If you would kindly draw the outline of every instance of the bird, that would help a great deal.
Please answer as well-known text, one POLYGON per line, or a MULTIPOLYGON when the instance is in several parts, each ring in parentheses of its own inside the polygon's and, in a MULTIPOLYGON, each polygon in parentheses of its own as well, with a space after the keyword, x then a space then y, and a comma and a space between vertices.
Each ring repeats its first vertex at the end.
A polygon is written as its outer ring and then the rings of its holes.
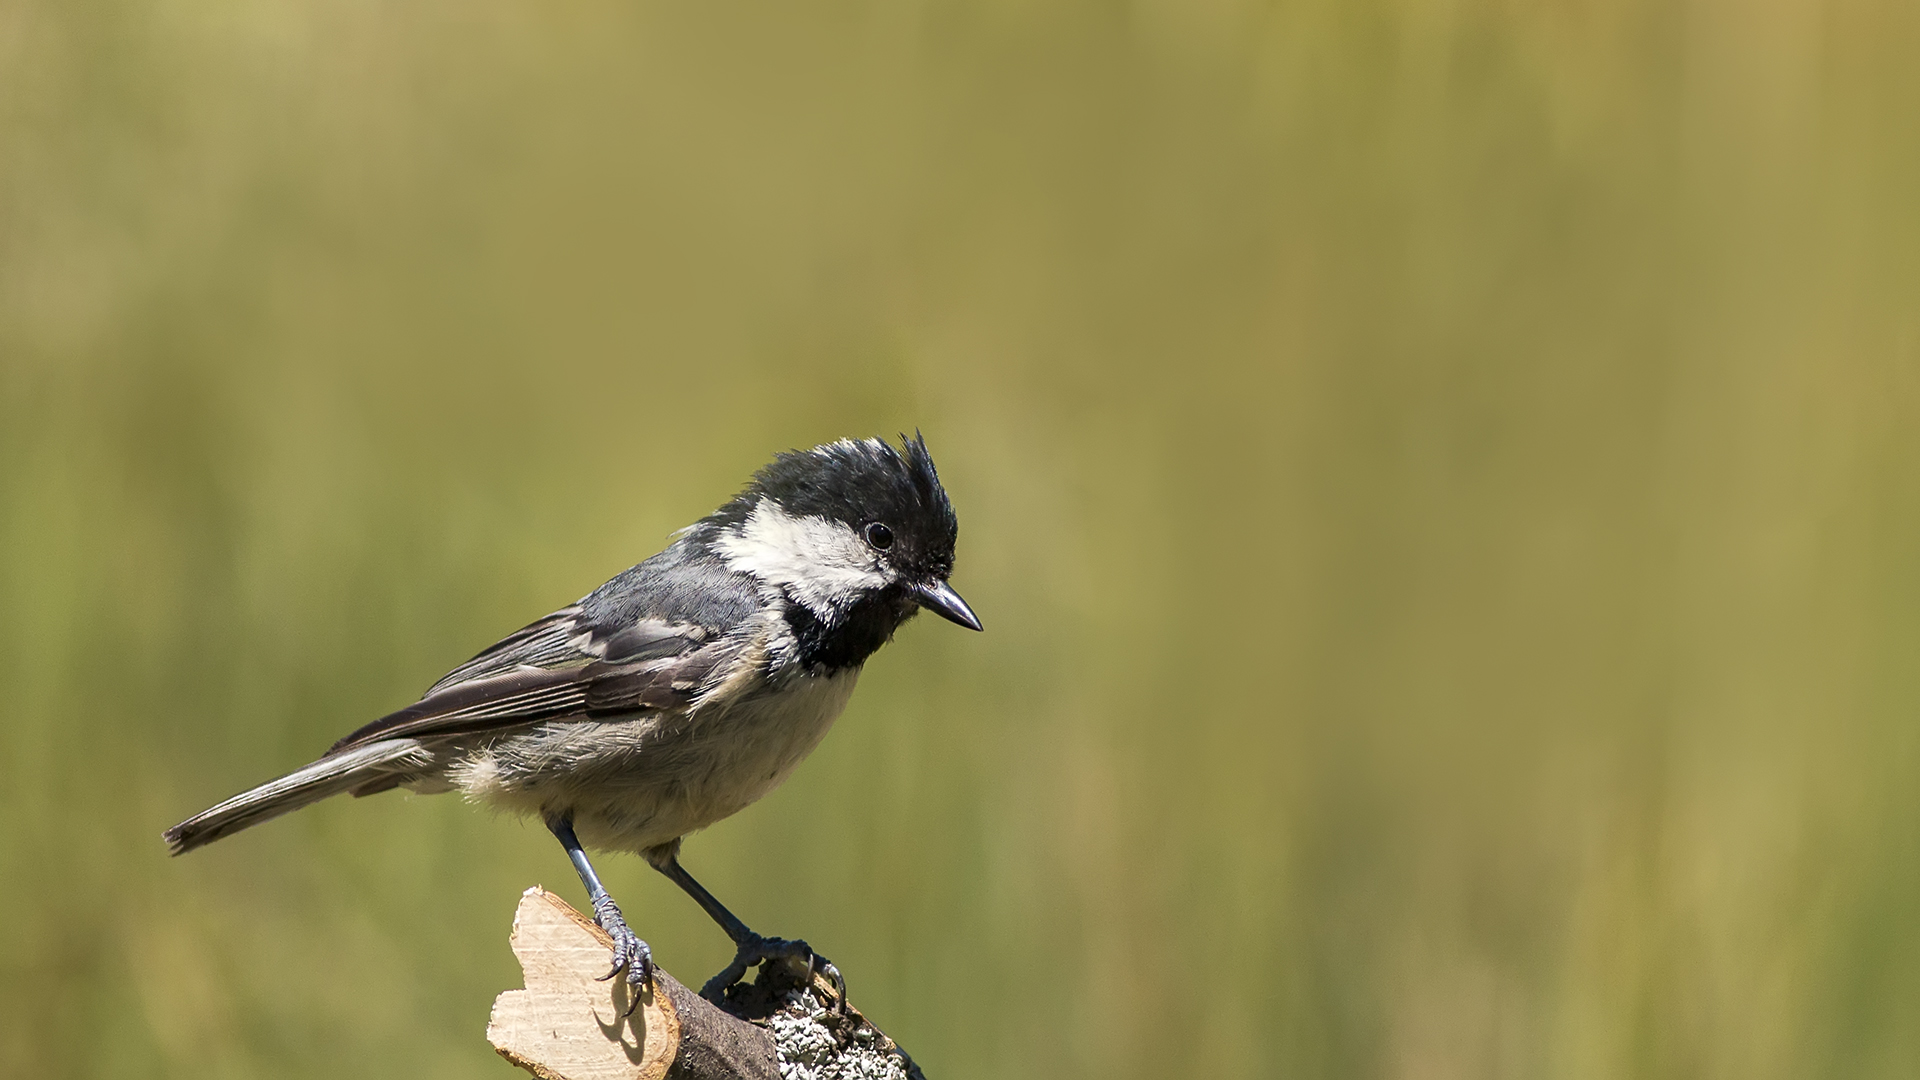
POLYGON ((756 935, 685 870, 678 857, 685 836, 735 814, 776 788, 817 745, 845 708, 865 662, 922 608, 976 632, 983 624, 950 584, 959 525, 923 437, 917 432, 897 447, 879 438, 848 439, 778 454, 730 501, 672 536, 670 545, 574 602, 510 634, 436 681, 418 701, 352 731, 310 764, 219 803, 162 833, 175 856, 339 793, 364 796, 399 788, 421 793, 459 792, 479 804, 539 819, 563 846, 613 947, 610 980, 623 972, 636 993, 654 977, 651 947, 632 930, 590 862, 586 849, 638 854, 688 894, 732 939, 736 956, 702 991, 712 998, 756 964, 779 956, 819 961, 805 942, 756 935))

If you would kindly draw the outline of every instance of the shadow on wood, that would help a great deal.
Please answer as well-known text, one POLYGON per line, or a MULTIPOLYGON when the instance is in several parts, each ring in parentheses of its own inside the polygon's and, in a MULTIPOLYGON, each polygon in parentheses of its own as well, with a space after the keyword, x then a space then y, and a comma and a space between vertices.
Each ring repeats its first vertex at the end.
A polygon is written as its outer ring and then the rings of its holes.
POLYGON ((764 963, 756 981, 730 986, 717 1007, 656 967, 654 986, 627 1017, 629 987, 623 979, 600 982, 609 962, 612 942, 598 926, 553 894, 536 887, 523 894, 515 919, 510 945, 523 970, 525 989, 505 991, 495 1000, 487 1036, 500 1055, 544 1080, 787 1080, 827 1080, 835 1077, 923 1080, 922 1074, 902 1050, 844 1002, 831 982, 799 962, 764 963))

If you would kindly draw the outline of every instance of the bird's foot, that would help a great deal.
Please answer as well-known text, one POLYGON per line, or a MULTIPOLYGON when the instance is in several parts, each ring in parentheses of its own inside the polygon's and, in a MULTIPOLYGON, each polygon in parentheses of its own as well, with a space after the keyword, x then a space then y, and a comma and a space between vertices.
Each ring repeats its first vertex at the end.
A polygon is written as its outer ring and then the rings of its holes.
POLYGON ((596 923, 613 939, 613 964, 607 974, 600 977, 600 981, 612 980, 624 970, 631 995, 630 1013, 638 1002, 640 990, 652 983, 653 965, 650 947, 628 927, 618 907, 610 897, 603 894, 594 902, 596 923))
POLYGON ((722 1004, 729 988, 739 983, 749 967, 765 964, 761 978, 763 985, 778 961, 783 976, 797 986, 810 985, 815 971, 825 975, 836 991, 835 1010, 843 1009, 846 999, 846 988, 843 976, 831 961, 817 953, 805 941, 765 937, 755 934, 738 943, 735 957, 726 967, 703 986, 701 996, 717 1004, 722 1004))

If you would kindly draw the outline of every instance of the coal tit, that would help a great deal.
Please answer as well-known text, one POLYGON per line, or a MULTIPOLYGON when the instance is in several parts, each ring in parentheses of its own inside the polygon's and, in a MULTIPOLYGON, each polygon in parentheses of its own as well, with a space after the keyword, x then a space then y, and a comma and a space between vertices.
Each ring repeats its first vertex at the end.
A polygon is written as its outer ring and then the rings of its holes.
POLYGON ((501 640, 436 682, 420 701, 346 735, 317 761, 210 808, 163 833, 175 855, 335 794, 366 795, 397 788, 429 793, 459 790, 475 801, 540 818, 562 843, 589 894, 598 923, 615 941, 611 978, 623 971, 636 987, 651 980, 651 955, 599 881, 584 849, 635 851, 685 890, 725 929, 736 945, 736 958, 707 988, 730 986, 749 966, 772 955, 812 955, 804 944, 757 936, 690 876, 676 858, 684 836, 729 816, 770 792, 813 750, 847 703, 864 662, 922 607, 975 631, 982 625, 950 584, 958 522, 923 440, 917 435, 897 449, 880 439, 846 440, 777 456, 737 497, 679 533, 667 548, 571 604, 501 640))

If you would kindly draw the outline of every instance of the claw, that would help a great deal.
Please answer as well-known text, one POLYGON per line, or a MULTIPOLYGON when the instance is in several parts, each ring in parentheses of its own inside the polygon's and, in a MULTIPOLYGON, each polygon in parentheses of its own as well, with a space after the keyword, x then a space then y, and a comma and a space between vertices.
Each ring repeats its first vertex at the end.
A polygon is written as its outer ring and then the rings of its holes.
POLYGON ((824 974, 835 990, 835 1000, 830 1006, 835 1015, 846 1015, 848 994, 844 977, 838 968, 824 956, 814 953, 812 957, 812 969, 824 974))
POLYGON ((612 968, 597 981, 610 981, 624 970, 630 989, 630 1003, 623 1016, 631 1014, 638 1005, 641 990, 652 983, 653 965, 650 947, 628 927, 616 904, 607 896, 594 902, 596 921, 613 940, 612 968))
POLYGON ((722 1002, 728 989, 743 979, 748 968, 774 959, 803 958, 807 961, 810 984, 812 972, 819 971, 826 975, 837 992, 839 1000, 834 1005, 835 1011, 844 1011, 846 994, 844 978, 832 963, 818 954, 803 940, 791 940, 754 935, 740 943, 732 961, 701 988, 701 996, 717 1004, 722 1002))

